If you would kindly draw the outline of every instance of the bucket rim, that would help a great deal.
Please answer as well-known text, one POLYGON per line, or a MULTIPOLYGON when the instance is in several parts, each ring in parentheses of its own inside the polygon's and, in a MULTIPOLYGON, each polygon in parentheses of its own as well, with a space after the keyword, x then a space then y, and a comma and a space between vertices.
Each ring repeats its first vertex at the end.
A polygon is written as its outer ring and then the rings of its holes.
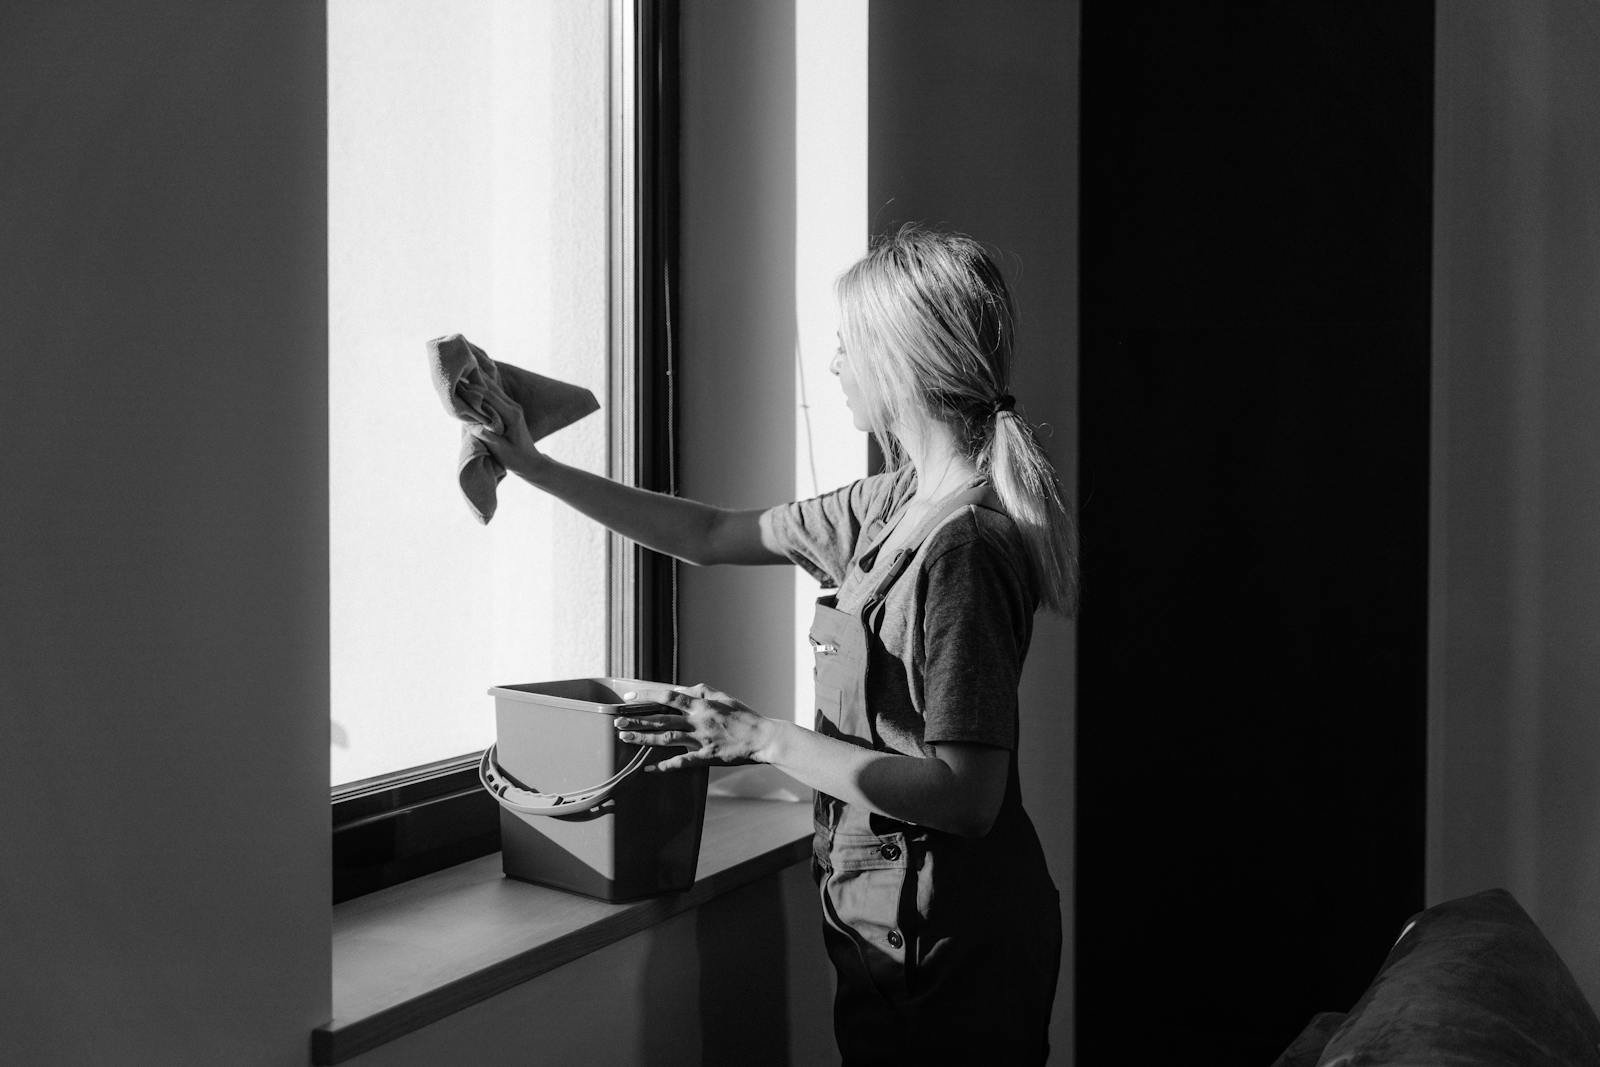
POLYGON ((595 683, 618 692, 642 689, 667 688, 666 684, 614 676, 584 676, 575 678, 504 684, 490 687, 487 694, 498 699, 613 715, 621 714, 625 709, 651 708, 658 705, 648 701, 604 701, 582 700, 535 691, 528 687, 553 687, 584 683, 595 683))

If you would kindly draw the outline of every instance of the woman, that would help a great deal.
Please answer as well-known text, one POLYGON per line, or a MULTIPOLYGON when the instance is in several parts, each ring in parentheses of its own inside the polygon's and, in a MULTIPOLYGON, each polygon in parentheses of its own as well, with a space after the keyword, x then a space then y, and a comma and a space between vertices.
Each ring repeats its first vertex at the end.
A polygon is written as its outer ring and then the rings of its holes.
POLYGON ((1013 315, 1008 290, 991 258, 970 238, 907 227, 876 246, 838 280, 842 344, 832 362, 858 429, 876 434, 893 469, 816 498, 764 510, 732 511, 625 487, 541 456, 513 418, 506 437, 480 434, 505 467, 626 537, 693 564, 795 562, 835 591, 819 600, 810 636, 816 659, 816 731, 762 716, 728 695, 701 686, 629 695, 663 705, 664 713, 616 720, 625 741, 687 749, 652 767, 661 772, 708 762, 769 762, 817 791, 814 857, 827 948, 838 974, 834 1029, 846 1063, 1043 1062, 1060 954, 1060 901, 1019 795, 1017 685, 1037 605, 1069 612, 1076 582, 1072 535, 1055 474, 1008 395, 1013 315))

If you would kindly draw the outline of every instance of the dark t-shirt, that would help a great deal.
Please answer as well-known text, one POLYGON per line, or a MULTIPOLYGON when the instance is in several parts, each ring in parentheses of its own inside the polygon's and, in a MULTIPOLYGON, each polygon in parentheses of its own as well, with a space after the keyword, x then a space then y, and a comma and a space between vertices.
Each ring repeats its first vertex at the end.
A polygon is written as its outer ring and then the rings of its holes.
MULTIPOLYGON (((929 536, 874 616, 876 640, 870 642, 867 697, 876 743, 889 750, 925 757, 936 742, 971 742, 1015 750, 1017 743, 1017 691, 1038 599, 1023 541, 1009 517, 988 507, 963 506, 929 536)), ((838 608, 854 613, 877 582, 873 570, 862 568, 862 557, 914 493, 915 471, 905 468, 869 477, 825 495, 768 509, 762 520, 788 557, 828 587, 837 588, 838 608)), ((889 556, 868 562, 873 568, 889 566, 889 556)))

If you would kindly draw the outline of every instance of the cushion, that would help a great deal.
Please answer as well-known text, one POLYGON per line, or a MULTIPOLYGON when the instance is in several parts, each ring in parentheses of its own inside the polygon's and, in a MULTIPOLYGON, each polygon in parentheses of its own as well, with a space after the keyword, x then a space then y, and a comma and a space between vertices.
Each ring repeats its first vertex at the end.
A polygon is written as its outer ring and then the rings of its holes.
POLYGON ((1600 1066, 1600 1024, 1568 969, 1530 917, 1506 890, 1494 889, 1434 906, 1417 915, 1404 931, 1377 976, 1323 1050, 1317 1067, 1506 1067, 1512 1065, 1563 1067, 1600 1066))

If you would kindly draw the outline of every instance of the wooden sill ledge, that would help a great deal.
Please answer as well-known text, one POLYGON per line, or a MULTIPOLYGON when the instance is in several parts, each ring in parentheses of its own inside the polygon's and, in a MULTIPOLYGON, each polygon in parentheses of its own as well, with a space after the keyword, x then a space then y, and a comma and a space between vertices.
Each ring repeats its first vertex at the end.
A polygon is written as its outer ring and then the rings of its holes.
POLYGON ((318 1065, 339 1063, 667 919, 730 890, 810 858, 811 804, 788 801, 714 796, 708 798, 696 884, 684 892, 623 904, 611 904, 505 878, 498 853, 336 905, 333 914, 333 1020, 313 1032, 313 1062, 318 1065))

